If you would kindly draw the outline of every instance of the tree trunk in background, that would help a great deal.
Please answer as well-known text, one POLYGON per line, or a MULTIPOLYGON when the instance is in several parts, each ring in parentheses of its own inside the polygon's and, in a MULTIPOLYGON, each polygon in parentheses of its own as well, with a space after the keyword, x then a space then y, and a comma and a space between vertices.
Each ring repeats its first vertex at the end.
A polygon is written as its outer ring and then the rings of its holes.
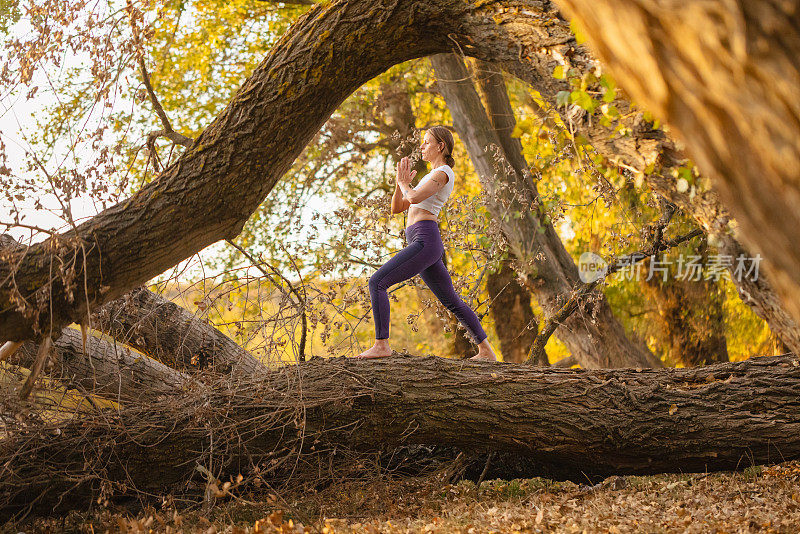
POLYGON ((14 503, 28 503, 35 497, 51 503, 61 492, 69 491, 68 506, 91 494, 91 486, 101 468, 103 477, 162 496, 194 475, 198 456, 219 466, 214 475, 223 480, 247 470, 248 465, 262 465, 261 477, 269 478, 270 458, 280 458, 301 446, 341 444, 359 450, 378 450, 403 444, 433 444, 456 447, 468 452, 494 451, 524 457, 531 466, 526 475, 578 478, 613 475, 724 470, 800 458, 800 366, 796 357, 754 358, 743 362, 682 369, 632 369, 578 370, 413 357, 394 357, 370 362, 343 358, 320 359, 280 368, 253 382, 203 388, 194 395, 114 412, 114 425, 108 425, 107 414, 85 414, 75 420, 57 422, 58 433, 44 427, 41 434, 12 431, 0 443, 0 456, 8 459, 0 489, 0 503, 6 516, 14 503))
MULTIPOLYGON (((495 114, 505 118, 497 129, 492 126, 463 62, 455 53, 430 56, 439 81, 438 86, 450 109, 456 130, 469 153, 487 196, 488 208, 507 241, 516 260, 515 267, 547 316, 553 315, 563 304, 573 288, 580 284, 577 266, 565 249, 552 224, 541 215, 538 209, 538 192, 522 155, 519 140, 510 138, 508 127, 515 120, 508 112, 510 106, 504 83, 501 90, 487 85, 495 114), (486 147, 498 146, 513 169, 506 173, 504 164, 495 165, 486 147), (496 135, 498 131, 505 132, 505 142, 496 135)), ((555 334, 568 348, 582 366, 588 368, 619 367, 653 367, 663 365, 644 344, 628 338, 622 326, 614 316, 603 294, 599 293, 595 303, 581 308, 568 318, 555 334)))
MULTIPOLYGON (((453 339, 451 347, 451 355, 460 359, 465 359, 473 356, 477 354, 478 350, 477 346, 467 337, 466 329, 454 315, 443 307, 442 308, 449 325, 450 330, 453 335, 453 339)), ((448 264, 446 250, 443 256, 443 262, 448 271, 452 272, 448 264)), ((467 301, 464 302, 477 314, 474 305, 467 301)))
MULTIPOLYGON (((717 282, 701 278, 697 280, 676 279, 674 272, 669 272, 666 282, 658 271, 653 271, 653 275, 648 281, 646 275, 642 283, 658 308, 658 316, 668 349, 668 364, 675 365, 682 362, 685 366, 696 366, 729 361, 723 308, 724 296, 717 282)), ((663 253, 645 260, 648 267, 642 271, 651 272, 649 265, 655 259, 662 261, 663 253)), ((707 256, 703 250, 704 262, 707 256)))
POLYGON ((597 57, 633 99, 668 124, 685 145, 687 153, 713 181, 713 185, 739 225, 741 238, 749 249, 765 256, 764 268, 795 325, 800 322, 800 236, 800 48, 800 10, 795 2, 728 2, 716 1, 660 2, 653 0, 556 0, 577 23, 597 57))
MULTIPOLYGON (((521 363, 527 360, 534 340, 538 332, 538 324, 530 304, 531 298, 529 291, 518 282, 516 272, 512 269, 510 260, 505 260, 501 263, 500 270, 496 273, 489 273, 487 281, 487 290, 491 300, 490 311, 492 315, 504 362, 521 363)), ((549 361, 545 353, 543 358, 534 364, 541 366, 549 366, 549 361)))

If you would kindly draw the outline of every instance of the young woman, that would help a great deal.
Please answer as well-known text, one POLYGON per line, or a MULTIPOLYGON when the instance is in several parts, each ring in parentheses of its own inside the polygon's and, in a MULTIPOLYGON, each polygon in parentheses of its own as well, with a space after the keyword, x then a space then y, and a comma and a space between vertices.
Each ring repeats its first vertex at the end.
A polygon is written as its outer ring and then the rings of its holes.
POLYGON ((442 260, 444 249, 437 221, 437 215, 453 190, 455 177, 452 167, 454 163, 452 152, 454 143, 452 135, 448 129, 442 126, 435 126, 426 131, 421 147, 422 159, 431 163, 433 169, 422 178, 416 188, 409 185, 417 172, 411 171, 408 157, 402 159, 397 166, 396 186, 391 206, 393 214, 409 210, 408 222, 405 230, 408 246, 401 250, 371 276, 369 282, 376 339, 373 346, 356 357, 362 359, 388 357, 392 353, 388 340, 389 335, 390 313, 387 288, 418 274, 434 294, 458 319, 467 329, 469 335, 478 346, 478 354, 471 359, 495 361, 496 356, 476 315, 455 292, 450 276, 442 260))

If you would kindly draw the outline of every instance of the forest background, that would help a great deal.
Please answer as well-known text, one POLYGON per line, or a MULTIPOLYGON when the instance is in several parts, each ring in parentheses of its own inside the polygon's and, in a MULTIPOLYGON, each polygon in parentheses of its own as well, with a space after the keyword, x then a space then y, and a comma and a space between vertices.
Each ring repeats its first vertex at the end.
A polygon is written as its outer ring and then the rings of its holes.
MULTIPOLYGON (((5 198, 2 206, 4 231, 26 245, 74 225, 140 189, 184 150, 167 138, 147 135, 164 127, 143 83, 145 69, 157 100, 175 132, 193 139, 226 105, 239 86, 287 28, 312 5, 241 0, 230 2, 165 1, 136 3, 41 2, 31 7, 3 0, 1 25, 6 37, 4 64, 23 58, 20 74, 5 72, 2 117, 5 198)), ((150 288, 211 323, 264 361, 296 361, 300 356, 352 356, 371 343, 373 332, 366 278, 402 246, 405 216, 388 214, 395 161, 418 145, 425 127, 454 123, 429 58, 398 64, 360 88, 337 109, 232 243, 217 243, 151 282, 150 288)), ((504 76, 516 123, 510 136, 521 140, 524 156, 536 176, 540 196, 564 246, 576 262, 587 250, 609 259, 643 248, 645 229, 660 214, 653 194, 634 172, 609 164, 566 126, 539 95, 520 80, 504 76)), ((642 339, 656 356, 672 367, 698 363, 698 346, 709 361, 737 360, 782 352, 766 323, 742 302, 728 276, 702 276, 696 281, 680 281, 676 261, 679 256, 699 255, 706 264, 719 251, 702 236, 667 251, 660 259, 671 262, 669 275, 659 284, 660 272, 648 280, 648 261, 637 280, 619 273, 610 276, 603 292, 629 337, 642 339)), ((482 186, 467 149, 456 134, 456 188, 440 219, 448 267, 461 297, 478 313, 494 347, 504 346, 494 324, 508 321, 508 301, 499 300, 489 281, 509 257, 508 248, 493 235, 482 186)), ((470 352, 457 323, 417 278, 392 290, 392 341, 394 348, 417 354, 462 357, 470 352)), ((561 105, 604 106, 604 116, 613 121, 618 110, 608 106, 617 91, 613 79, 599 68, 587 76, 572 76, 572 89, 561 105), (600 80, 603 94, 590 90, 600 80)), ((542 309, 525 289, 515 292, 514 307, 530 307, 537 325, 543 321, 542 309)), ((560 361, 569 354, 556 332, 545 347, 549 363, 560 361)), ((678 177, 694 190, 708 188, 689 162, 678 177)), ((516 336, 531 343, 530 321, 516 321, 516 336)), ((693 229, 692 221, 676 216, 676 231, 693 229)), ((477 84, 481 73, 469 59, 470 78, 477 84)), ((518 349, 503 357, 508 361, 520 360, 518 349)), ((564 79, 572 73, 556 69, 552 76, 564 79)))

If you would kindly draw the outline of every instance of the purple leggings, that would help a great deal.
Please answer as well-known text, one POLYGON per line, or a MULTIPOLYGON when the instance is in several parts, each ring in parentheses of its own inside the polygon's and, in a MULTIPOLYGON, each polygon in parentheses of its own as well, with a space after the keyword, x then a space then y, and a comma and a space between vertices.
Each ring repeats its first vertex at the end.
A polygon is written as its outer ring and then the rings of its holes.
POLYGON ((455 315, 471 336, 474 343, 479 344, 487 337, 476 314, 462 300, 455 291, 449 274, 443 262, 444 249, 437 221, 431 220, 420 220, 405 229, 408 246, 401 250, 375 272, 369 280, 376 339, 385 339, 389 338, 390 308, 387 290, 390 286, 411 278, 418 274, 444 306, 455 315))

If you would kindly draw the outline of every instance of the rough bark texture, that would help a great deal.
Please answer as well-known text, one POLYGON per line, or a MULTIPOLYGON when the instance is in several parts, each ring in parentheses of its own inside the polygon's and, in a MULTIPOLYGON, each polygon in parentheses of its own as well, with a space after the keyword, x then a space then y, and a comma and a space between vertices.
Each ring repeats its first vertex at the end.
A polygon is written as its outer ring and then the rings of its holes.
MULTIPOLYGON (((515 363, 521 363, 527 360, 531 346, 538 331, 538 324, 530 304, 531 295, 527 289, 518 282, 516 273, 511 267, 509 259, 501 263, 501 269, 496 273, 489 273, 487 280, 487 291, 491 300, 490 311, 494 320, 495 330, 499 339, 500 347, 504 362, 515 363)), ((549 362, 546 353, 536 365, 547 366, 549 362)))
MULTIPOLYGON (((541 215, 538 209, 538 191, 522 154, 518 139, 512 139, 506 129, 515 119, 507 114, 510 106, 504 84, 501 92, 489 80, 484 87, 492 102, 493 115, 505 114, 503 122, 492 126, 463 62, 456 54, 441 54, 430 57, 438 78, 438 88, 448 105, 460 138, 467 148, 487 196, 488 207, 496 223, 501 229, 518 264, 517 269, 547 316, 553 315, 562 306, 574 288, 581 284, 577 266, 564 247, 551 222, 541 215), (512 168, 494 162, 492 145, 499 148, 501 156, 512 168), (504 131, 504 140, 498 137, 497 130, 504 131), (521 213, 519 218, 514 216, 515 211, 521 213)), ((622 367, 658 367, 663 365, 644 345, 628 338, 622 326, 614 316, 604 296, 600 294, 592 307, 581 308, 571 315, 557 331, 556 335, 585 368, 622 367)))
POLYGON ((739 224, 741 237, 748 249, 761 253, 769 262, 764 264, 770 280, 795 324, 800 323, 800 249, 795 245, 800 239, 800 78, 800 10, 796 2, 729 2, 715 1, 661 2, 653 0, 556 0, 583 30, 592 49, 630 96, 669 124, 699 167, 713 179, 713 185, 739 224))
POLYGON ((251 384, 204 386, 178 402, 155 401, 140 409, 118 411, 112 419, 90 418, 58 423, 58 434, 45 427, 35 433, 12 430, 0 444, 0 456, 7 458, 0 487, 0 503, 29 502, 31 495, 46 499, 68 488, 76 500, 102 475, 159 495, 191 477, 197 462, 214 465, 220 479, 298 446, 341 444, 365 451, 406 444, 443 444, 467 451, 496 451, 525 457, 528 476, 575 477, 730 469, 800 458, 800 365, 793 355, 683 369, 609 370, 561 369, 428 358, 396 357, 381 360, 319 359, 276 370, 251 384))
MULTIPOLYGON (((188 376, 146 356, 135 352, 127 347, 88 335, 85 356, 81 333, 75 329, 65 328, 55 342, 51 361, 52 365, 47 374, 69 388, 75 388, 83 392, 118 401, 147 401, 164 394, 172 395, 180 393, 189 380, 188 376)), ((19 365, 29 368, 33 363, 39 346, 29 341, 22 345, 14 358, 19 365)))
POLYGON ((266 369, 261 362, 221 332, 183 308, 144 288, 138 288, 100 308, 93 316, 92 327, 111 336, 119 342, 128 345, 173 368, 187 372, 207 370, 236 377, 253 375, 266 369))

